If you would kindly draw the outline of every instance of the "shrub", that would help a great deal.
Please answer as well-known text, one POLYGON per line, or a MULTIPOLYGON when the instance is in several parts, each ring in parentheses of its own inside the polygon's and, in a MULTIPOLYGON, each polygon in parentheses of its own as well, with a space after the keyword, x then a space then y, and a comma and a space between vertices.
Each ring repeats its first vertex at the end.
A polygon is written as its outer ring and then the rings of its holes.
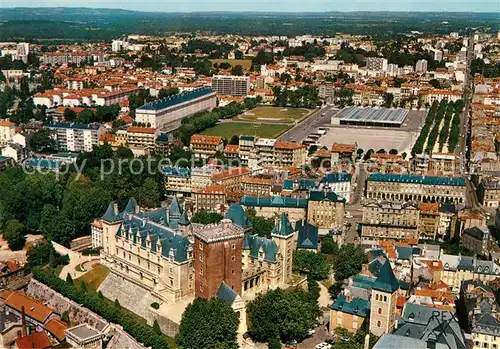
POLYGON ((159 309, 160 305, 158 304, 160 303, 155 302, 151 303, 151 307, 155 309, 159 309))

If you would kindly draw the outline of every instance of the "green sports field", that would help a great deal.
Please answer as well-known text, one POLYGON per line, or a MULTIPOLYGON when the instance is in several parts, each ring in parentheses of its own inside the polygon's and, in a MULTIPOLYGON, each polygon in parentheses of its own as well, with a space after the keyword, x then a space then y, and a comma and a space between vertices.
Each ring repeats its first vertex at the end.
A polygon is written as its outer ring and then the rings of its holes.
POLYGON ((204 131, 203 134, 209 135, 220 136, 224 138, 229 139, 233 136, 247 135, 258 136, 265 138, 276 138, 285 131, 292 127, 292 125, 280 125, 252 123, 232 122, 227 123, 222 123, 204 131))
POLYGON ((269 107, 257 107, 233 118, 233 120, 237 120, 257 122, 276 123, 289 123, 293 124, 297 121, 302 119, 312 111, 307 109, 301 108, 291 108, 269 107))

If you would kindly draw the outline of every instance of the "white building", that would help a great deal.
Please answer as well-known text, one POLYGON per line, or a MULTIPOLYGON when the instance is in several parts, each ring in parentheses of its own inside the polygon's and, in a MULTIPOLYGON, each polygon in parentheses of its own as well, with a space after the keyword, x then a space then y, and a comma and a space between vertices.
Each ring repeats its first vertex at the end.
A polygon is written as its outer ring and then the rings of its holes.
POLYGON ((229 76, 221 75, 215 75, 212 79, 212 88, 218 95, 235 96, 246 96, 250 89, 250 80, 248 76, 239 76, 227 75, 229 76))
POLYGON ((99 146, 99 137, 104 132, 104 128, 99 124, 88 124, 66 123, 50 123, 45 128, 55 131, 54 137, 58 146, 58 150, 63 151, 86 152, 92 151, 93 146, 99 146))
POLYGON ((216 107, 216 93, 210 88, 200 88, 192 91, 180 93, 176 95, 159 100, 153 102, 142 106, 136 109, 136 121, 148 124, 153 128, 160 128, 174 121, 180 120, 185 117, 205 110, 210 110, 216 107))
POLYGON ((427 60, 423 59, 422 60, 418 60, 416 63, 415 72, 420 73, 426 73, 427 71, 428 64, 427 60))
POLYGON ((366 66, 367 70, 379 71, 383 71, 383 72, 387 71, 388 65, 388 60, 384 58, 374 57, 368 57, 366 61, 366 66))
POLYGON ((15 124, 7 120, 0 120, 0 144, 6 144, 12 141, 13 138, 15 134, 15 124))

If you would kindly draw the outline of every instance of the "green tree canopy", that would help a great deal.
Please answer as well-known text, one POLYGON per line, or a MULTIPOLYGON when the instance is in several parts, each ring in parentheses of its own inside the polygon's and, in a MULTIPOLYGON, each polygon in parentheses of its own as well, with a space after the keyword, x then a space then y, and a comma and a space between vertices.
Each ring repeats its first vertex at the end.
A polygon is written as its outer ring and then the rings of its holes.
POLYGON ((8 241, 9 248, 13 251, 20 250, 24 248, 25 243, 26 239, 25 232, 25 227, 18 219, 13 219, 8 221, 3 230, 3 238, 8 241))
POLYGON ((293 340, 299 340, 305 337, 309 329, 313 328, 317 317, 319 313, 318 305, 312 302, 308 293, 300 289, 289 290, 285 291, 279 288, 278 289, 270 291, 265 294, 260 294, 252 301, 247 306, 247 311, 249 322, 249 333, 252 339, 263 342, 267 342, 278 336, 282 341, 293 340))
POLYGON ((317 253, 309 251, 304 251, 298 250, 293 253, 293 267, 294 271, 300 273, 305 274, 315 280, 322 280, 328 278, 330 271, 331 267, 328 262, 325 255, 321 253, 317 253))
POLYGON ((361 247, 356 246, 352 244, 345 244, 339 249, 337 257, 334 261, 333 266, 336 282, 342 282, 352 276, 360 272, 363 264, 368 262, 367 257, 361 247))
POLYGON ((223 218, 223 216, 217 213, 213 212, 208 212, 204 210, 201 210, 197 212, 192 216, 191 220, 193 223, 208 224, 216 223, 220 222, 223 218))
POLYGON ((178 344, 184 349, 216 348, 238 349, 237 332, 239 321, 237 314, 232 309, 230 305, 218 298, 205 299, 203 298, 196 298, 193 303, 188 306, 184 312, 179 329, 177 340, 178 344))

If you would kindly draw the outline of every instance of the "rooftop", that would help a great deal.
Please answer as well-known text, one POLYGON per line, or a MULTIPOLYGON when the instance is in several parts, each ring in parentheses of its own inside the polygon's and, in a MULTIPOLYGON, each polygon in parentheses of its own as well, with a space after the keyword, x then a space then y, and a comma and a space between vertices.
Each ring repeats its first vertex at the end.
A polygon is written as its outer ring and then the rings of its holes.
POLYGON ((220 223, 216 224, 210 224, 194 230, 193 234, 201 240, 206 243, 210 243, 228 240, 240 238, 243 238, 244 233, 244 229, 231 221, 230 219, 223 219, 220 223))
POLYGON ((210 87, 204 87, 192 91, 188 91, 177 94, 176 95, 157 100, 155 101, 137 108, 138 111, 145 110, 159 110, 164 109, 201 97, 214 93, 210 87))
POLYGON ((393 174, 371 173, 368 179, 369 181, 388 182, 411 183, 429 185, 461 186, 465 186, 465 179, 458 177, 451 177, 429 176, 410 175, 400 174, 393 174))
POLYGON ((347 107, 334 116, 341 121, 348 122, 362 122, 400 124, 403 122, 408 114, 408 111, 404 109, 374 108, 369 108, 347 107))

